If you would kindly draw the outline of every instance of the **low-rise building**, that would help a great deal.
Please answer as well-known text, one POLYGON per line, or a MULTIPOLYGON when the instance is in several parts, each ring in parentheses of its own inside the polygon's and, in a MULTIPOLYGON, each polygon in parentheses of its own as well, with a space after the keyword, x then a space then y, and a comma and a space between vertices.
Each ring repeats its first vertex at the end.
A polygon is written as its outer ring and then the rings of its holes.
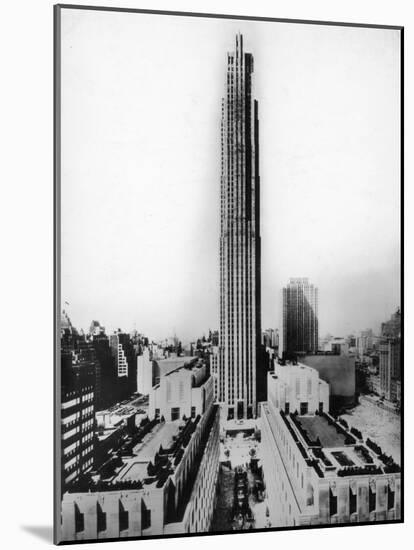
POLYGON ((180 419, 184 416, 193 418, 204 413, 212 404, 214 400, 214 384, 213 377, 209 375, 206 363, 200 359, 196 360, 179 367, 169 372, 162 377, 157 385, 152 388, 149 400, 149 417, 154 418, 163 417, 167 420, 172 421, 180 419))
MULTIPOLYGON (((103 467, 63 495, 62 508, 62 541, 72 541, 190 533, 209 531, 216 498, 216 489, 219 465, 219 407, 213 403, 212 377, 205 378, 205 365, 191 368, 182 367, 183 373, 176 372, 169 374, 172 384, 178 386, 178 395, 172 393, 180 413, 177 419, 171 420, 171 411, 163 415, 154 413, 152 419, 141 423, 137 434, 131 436, 103 467), (192 402, 187 402, 185 387, 191 383, 192 402), (191 409, 196 401, 196 415, 187 414, 191 409), (184 384, 184 393, 181 395, 181 380, 184 384)), ((155 400, 161 396, 155 389, 155 400)))
POLYGON ((342 420, 337 421, 325 409, 328 400, 325 387, 321 397, 321 385, 311 384, 307 403, 313 403, 312 407, 301 406, 304 395, 297 399, 296 383, 301 379, 300 366, 279 366, 268 376, 268 402, 261 405, 262 430, 262 461, 271 525, 275 527, 328 524, 340 524, 401 519, 400 467, 390 457, 384 454, 376 444, 363 436, 358 430, 351 428, 342 420), (315 413, 314 403, 319 402, 323 405, 315 413))

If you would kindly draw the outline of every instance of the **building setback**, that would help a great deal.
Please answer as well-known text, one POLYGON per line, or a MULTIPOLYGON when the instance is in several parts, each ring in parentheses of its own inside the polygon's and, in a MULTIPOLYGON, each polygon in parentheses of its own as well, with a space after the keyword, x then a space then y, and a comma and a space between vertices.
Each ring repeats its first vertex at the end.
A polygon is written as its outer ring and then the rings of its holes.
POLYGON ((289 359, 295 358, 298 353, 316 353, 318 349, 318 289, 305 278, 290 278, 288 285, 283 290, 283 328, 281 352, 283 357, 289 359))
POLYGON ((224 418, 256 417, 256 403, 257 399, 256 378, 261 336, 260 260, 261 253, 260 234, 258 103, 252 96, 253 55, 243 51, 243 35, 237 34, 235 51, 227 54, 227 72, 226 95, 222 101, 221 144, 220 289, 219 371, 217 389, 217 400, 223 404, 224 418))

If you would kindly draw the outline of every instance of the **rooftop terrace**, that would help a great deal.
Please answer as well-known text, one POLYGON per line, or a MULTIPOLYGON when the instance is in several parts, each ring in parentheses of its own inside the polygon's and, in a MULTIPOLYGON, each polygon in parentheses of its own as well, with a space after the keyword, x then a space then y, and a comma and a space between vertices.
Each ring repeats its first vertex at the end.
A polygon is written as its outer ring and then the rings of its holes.
POLYGON ((306 430, 311 440, 315 440, 319 439, 323 448, 341 447, 345 446, 345 435, 342 433, 338 433, 334 425, 330 425, 325 417, 314 415, 316 416, 298 416, 297 419, 305 430, 306 430))
MULTIPOLYGON (((348 426, 346 422, 340 418, 338 420, 325 413, 310 415, 286 414, 280 409, 280 414, 289 432, 303 457, 309 465, 314 467, 320 477, 331 476, 338 476, 371 475, 400 472, 400 468, 391 457, 382 452, 381 448, 369 439, 364 442, 362 434, 356 429, 348 426)), ((264 413, 269 414, 266 407, 264 413)))

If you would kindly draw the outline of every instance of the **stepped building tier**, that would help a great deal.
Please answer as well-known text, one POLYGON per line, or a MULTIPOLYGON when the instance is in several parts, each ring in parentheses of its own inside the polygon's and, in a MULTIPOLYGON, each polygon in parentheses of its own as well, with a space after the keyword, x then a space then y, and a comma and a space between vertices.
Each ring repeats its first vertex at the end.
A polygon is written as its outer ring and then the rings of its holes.
POLYGON ((254 100, 252 90, 253 55, 244 51, 242 34, 237 34, 235 51, 227 54, 227 73, 226 94, 222 102, 221 145, 220 285, 220 302, 219 371, 217 389, 217 400, 223 404, 224 415, 227 419, 256 417, 257 390, 256 385, 257 366, 261 339, 260 260, 260 216, 258 114, 258 102, 254 100))

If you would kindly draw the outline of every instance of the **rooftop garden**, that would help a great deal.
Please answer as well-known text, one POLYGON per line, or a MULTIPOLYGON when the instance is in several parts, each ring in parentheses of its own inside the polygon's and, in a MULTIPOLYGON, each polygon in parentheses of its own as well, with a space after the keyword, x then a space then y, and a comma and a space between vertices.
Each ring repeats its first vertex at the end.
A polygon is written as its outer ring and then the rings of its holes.
POLYGON ((75 482, 71 484, 67 491, 70 493, 77 493, 100 492, 118 491, 135 490, 142 490, 143 484, 140 480, 114 481, 103 481, 105 480, 94 481, 91 476, 84 475, 75 482))
MULTIPOLYGON (((333 454, 332 455, 339 464, 343 467, 350 467, 355 465, 355 463, 349 458, 345 452, 341 451, 335 451, 331 453, 333 454)), ((339 476, 339 471, 338 474, 339 476)))
POLYGON ((332 463, 327 457, 324 452, 319 448, 315 448, 317 449, 313 449, 313 453, 316 458, 322 461, 326 468, 327 467, 328 468, 333 467, 332 463))
POLYGON ((365 446, 361 445, 357 445, 354 449, 357 455, 362 461, 366 463, 371 464, 373 463, 373 459, 368 450, 365 446))
POLYGON ((362 467, 355 466, 351 466, 345 467, 337 472, 338 477, 345 477, 361 475, 377 475, 383 473, 382 469, 377 466, 373 465, 367 465, 362 467))

